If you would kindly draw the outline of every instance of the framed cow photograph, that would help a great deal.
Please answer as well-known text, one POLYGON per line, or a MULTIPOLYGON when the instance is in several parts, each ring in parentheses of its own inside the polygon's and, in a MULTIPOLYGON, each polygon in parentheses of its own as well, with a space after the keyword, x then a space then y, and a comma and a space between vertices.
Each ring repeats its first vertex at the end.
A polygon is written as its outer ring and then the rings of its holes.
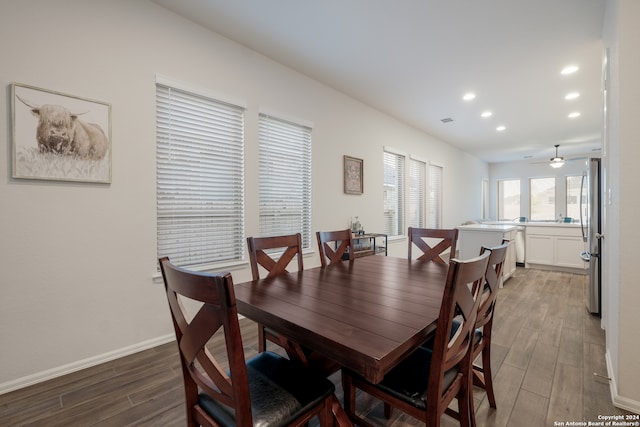
POLYGON ((12 178, 103 183, 111 183, 111 106, 107 103, 39 88, 23 84, 11 83, 12 132, 12 178))

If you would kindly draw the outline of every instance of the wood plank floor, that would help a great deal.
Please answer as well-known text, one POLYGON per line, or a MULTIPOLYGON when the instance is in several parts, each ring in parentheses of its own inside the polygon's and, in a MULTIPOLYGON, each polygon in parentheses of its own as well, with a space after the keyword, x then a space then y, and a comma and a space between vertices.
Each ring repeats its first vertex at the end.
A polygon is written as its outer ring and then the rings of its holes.
MULTIPOLYGON (((474 390, 478 427, 519 426, 553 426, 556 421, 596 421, 598 415, 627 414, 611 404, 608 383, 593 373, 606 376, 604 334, 599 325, 599 319, 588 314, 582 302, 586 276, 519 268, 500 292, 494 326, 492 358, 497 405, 496 410, 490 408, 482 390, 474 390)), ((181 375, 176 345, 172 343, 0 396, 0 426, 183 426, 185 421, 181 375)), ((396 410, 391 420, 383 418, 382 404, 371 398, 363 395, 358 397, 358 407, 375 426, 413 426, 422 424, 396 410)), ((257 327, 250 321, 245 319, 241 320, 246 356, 250 357, 257 352, 257 327)), ((338 398, 342 398, 339 372, 330 378, 336 383, 338 398)), ((458 422, 445 416, 442 426, 457 426, 458 422)), ((210 343, 214 352, 220 336, 210 343)))

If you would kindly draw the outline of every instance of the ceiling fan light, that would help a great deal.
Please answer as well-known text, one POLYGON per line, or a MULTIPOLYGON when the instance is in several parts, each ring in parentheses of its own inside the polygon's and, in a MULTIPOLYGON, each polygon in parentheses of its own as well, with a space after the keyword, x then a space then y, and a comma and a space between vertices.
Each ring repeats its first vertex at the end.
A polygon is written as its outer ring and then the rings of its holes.
POLYGON ((563 166, 564 164, 565 163, 563 158, 561 157, 555 157, 550 160, 550 166, 554 168, 559 168, 563 166))

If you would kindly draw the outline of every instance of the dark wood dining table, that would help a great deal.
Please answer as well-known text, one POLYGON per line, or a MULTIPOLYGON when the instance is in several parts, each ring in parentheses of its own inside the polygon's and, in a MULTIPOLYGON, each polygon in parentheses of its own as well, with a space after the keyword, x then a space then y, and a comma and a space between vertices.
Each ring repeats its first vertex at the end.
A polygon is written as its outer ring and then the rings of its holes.
POLYGON ((283 274, 273 277, 236 284, 234 288, 239 313, 284 335, 301 345, 315 351, 375 383, 380 382, 386 373, 425 341, 434 331, 440 308, 448 267, 436 263, 381 256, 370 256, 331 265, 283 274))

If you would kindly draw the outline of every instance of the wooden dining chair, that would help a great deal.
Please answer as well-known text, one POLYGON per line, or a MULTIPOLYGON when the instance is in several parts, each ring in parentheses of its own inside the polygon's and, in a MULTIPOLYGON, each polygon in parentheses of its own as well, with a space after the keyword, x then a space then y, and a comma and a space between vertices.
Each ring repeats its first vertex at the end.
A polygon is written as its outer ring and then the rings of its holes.
POLYGON ((485 284, 481 295, 481 299, 475 328, 481 331, 480 340, 474 340, 472 362, 478 355, 482 354, 482 366, 473 365, 473 384, 483 388, 486 392, 490 407, 496 408, 496 402, 493 388, 491 366, 491 346, 492 326, 498 290, 502 279, 502 273, 503 265, 505 261, 509 243, 509 241, 504 242, 500 245, 495 247, 482 247, 479 254, 490 253, 487 269, 485 276, 485 284))
POLYGON ((447 263, 441 256, 446 249, 450 249, 449 259, 456 257, 456 247, 458 236, 458 229, 433 229, 408 227, 408 259, 412 260, 412 253, 413 245, 417 246, 423 253, 417 258, 418 260, 431 261, 443 264, 447 263), (428 244, 425 238, 434 239, 440 239, 436 244, 432 246, 428 244))
MULTIPOLYGON (((490 355, 492 323, 498 291, 502 277, 502 268, 505 261, 509 243, 509 240, 503 240, 500 246, 492 247, 481 246, 480 255, 490 253, 485 274, 485 282, 480 297, 480 302, 478 306, 478 314, 476 318, 475 332, 471 352, 472 369, 471 373, 473 385, 480 387, 486 391, 490 407, 496 408, 496 402, 493 388, 490 355), (474 362, 481 353, 482 366, 478 366, 474 362)), ((473 403, 473 389, 470 387, 470 410, 472 414, 471 419, 475 420, 475 409, 473 403)), ((428 349, 432 349, 434 343, 432 337, 423 345, 428 349)), ((456 333, 457 324, 454 320, 454 326, 451 333, 456 333)), ((455 412, 449 415, 456 416, 455 412)))
MULTIPOLYGON (((267 272, 266 278, 287 272, 288 266, 296 256, 297 260, 298 271, 303 270, 301 233, 271 237, 248 237, 247 241, 253 280, 260 279, 260 266, 264 268, 267 272), (274 250, 278 253, 282 252, 277 260, 272 258, 266 251, 274 250)), ((286 351, 290 359, 296 360, 308 367, 321 372, 327 376, 340 369, 340 365, 316 352, 304 347, 271 329, 266 327, 262 324, 258 324, 259 353, 267 350, 267 340, 280 346, 286 351)))
POLYGON ((267 427, 286 426, 302 426, 317 415, 320 426, 333 426, 331 405, 335 401, 333 384, 324 377, 272 352, 260 353, 249 360, 245 360, 231 273, 218 275, 188 271, 173 265, 166 257, 159 260, 179 351, 184 383, 188 426, 232 426, 250 427, 258 425, 267 427), (224 347, 229 370, 222 369, 226 361, 215 358, 205 345, 217 331, 224 334, 224 347), (191 300, 202 304, 193 316, 184 309, 183 300, 191 300))
MULTIPOLYGON (((260 266, 267 272, 266 277, 270 277, 287 272, 287 268, 295 256, 298 271, 303 270, 302 244, 301 233, 296 234, 268 237, 247 237, 247 243, 253 280, 260 280, 260 266), (272 255, 280 255, 277 259, 273 259, 272 255)), ((286 339, 270 329, 266 328, 262 324, 258 324, 258 329, 259 351, 262 352, 266 350, 267 346, 267 340, 275 343, 286 349, 291 345, 286 339)), ((288 351, 293 351, 290 347, 288 351)))
POLYGON ((441 418, 444 412, 459 418, 461 426, 468 427, 471 423, 471 347, 485 274, 489 257, 487 253, 467 261, 451 260, 448 271, 432 350, 420 347, 386 374, 380 384, 373 384, 357 374, 346 369, 342 369, 342 382, 344 393, 344 404, 348 417, 356 424, 366 426, 372 425, 356 413, 356 388, 384 402, 386 416, 391 416, 391 408, 397 408, 431 427, 439 427, 441 418), (458 403, 459 415, 448 409, 449 404, 455 397, 458 403), (455 333, 450 333, 454 327, 454 319, 458 326, 455 333))
POLYGON ((345 230, 320 232, 316 232, 321 263, 324 268, 327 264, 327 259, 329 264, 346 260, 352 261, 354 258, 354 250, 352 232, 349 228, 345 230))

